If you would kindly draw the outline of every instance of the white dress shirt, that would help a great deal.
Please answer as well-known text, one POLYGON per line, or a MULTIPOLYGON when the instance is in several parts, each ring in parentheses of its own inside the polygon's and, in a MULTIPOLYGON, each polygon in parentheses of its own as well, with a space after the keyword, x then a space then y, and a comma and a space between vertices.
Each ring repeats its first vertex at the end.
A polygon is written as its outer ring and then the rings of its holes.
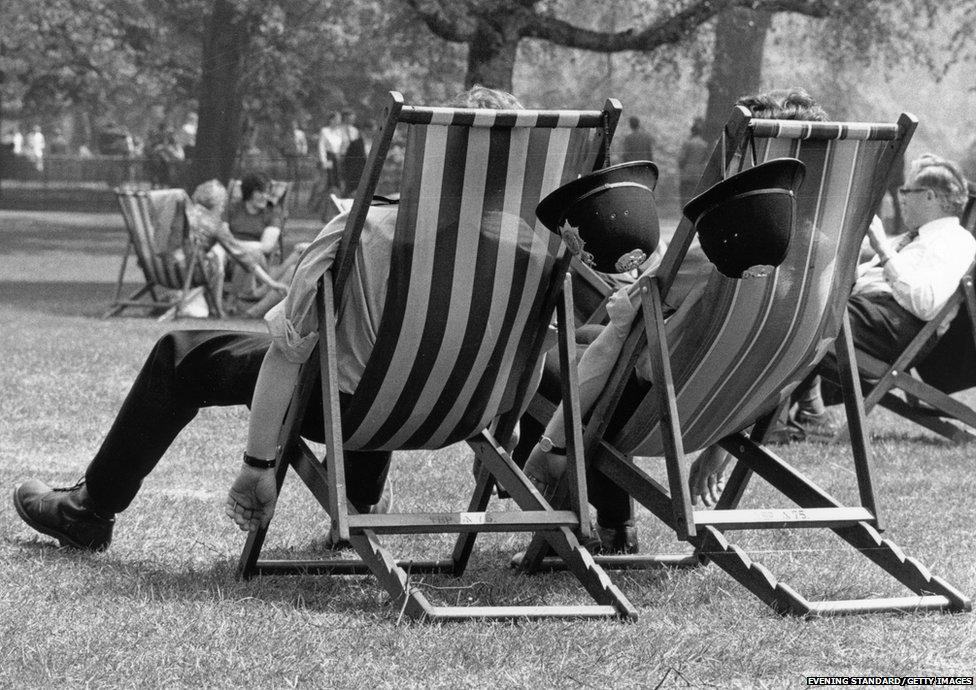
POLYGON ((858 276, 852 294, 888 293, 892 295, 896 302, 923 321, 931 320, 946 303, 958 287, 959 282, 976 256, 976 239, 960 225, 956 217, 948 216, 926 223, 919 228, 917 237, 896 253, 881 267, 876 259, 858 266, 858 276))

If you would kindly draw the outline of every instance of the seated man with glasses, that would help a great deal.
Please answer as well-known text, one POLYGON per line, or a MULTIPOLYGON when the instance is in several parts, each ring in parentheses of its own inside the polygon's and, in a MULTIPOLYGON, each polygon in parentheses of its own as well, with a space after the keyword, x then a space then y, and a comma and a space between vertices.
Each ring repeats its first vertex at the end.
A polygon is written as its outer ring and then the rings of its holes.
MULTIPOLYGON (((912 162, 907 184, 897 189, 906 233, 888 237, 880 220, 876 216, 868 229, 867 237, 875 256, 857 267, 857 276, 847 308, 854 344, 858 349, 886 362, 894 361, 929 320, 933 319, 950 299, 976 255, 976 240, 960 223, 958 218, 967 199, 966 179, 955 163, 931 154, 926 154, 912 162)), ((715 503, 724 483, 721 477, 728 459, 723 452, 697 460, 691 476, 694 498, 701 497, 707 506, 715 503)), ((809 417, 823 414, 825 405, 841 403, 840 389, 824 381, 822 392, 820 377, 811 375, 793 395, 803 401, 800 410, 809 417)))

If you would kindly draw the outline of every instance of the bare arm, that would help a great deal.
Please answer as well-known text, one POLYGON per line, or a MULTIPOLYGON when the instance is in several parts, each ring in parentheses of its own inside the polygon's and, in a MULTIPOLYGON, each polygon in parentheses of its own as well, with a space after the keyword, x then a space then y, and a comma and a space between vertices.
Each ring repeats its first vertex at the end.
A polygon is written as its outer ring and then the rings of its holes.
MULTIPOLYGON (((607 379, 616 362, 628 334, 640 300, 640 293, 635 291, 633 296, 629 295, 626 288, 620 288, 608 298, 607 307, 610 322, 586 349, 578 364, 578 376, 580 392, 580 408, 583 415, 587 414, 604 388, 607 379)), ((545 434, 558 446, 565 446, 565 424, 562 404, 561 404, 547 426, 545 434)))
MULTIPOLYGON (((276 345, 272 345, 265 356, 259 373, 251 406, 246 454, 262 459, 270 459, 276 456, 279 431, 298 378, 301 365, 288 361, 276 345)), ((266 527, 274 513, 277 496, 274 471, 270 469, 258 469, 242 464, 227 497, 225 513, 244 531, 266 527)))

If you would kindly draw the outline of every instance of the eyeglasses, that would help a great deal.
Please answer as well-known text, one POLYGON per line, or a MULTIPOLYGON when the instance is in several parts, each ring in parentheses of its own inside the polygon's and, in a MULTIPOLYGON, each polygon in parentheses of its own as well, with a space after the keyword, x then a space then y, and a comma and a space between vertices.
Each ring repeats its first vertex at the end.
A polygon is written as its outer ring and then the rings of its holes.
POLYGON ((917 193, 926 192, 930 191, 929 188, 923 187, 901 187, 897 189, 899 195, 906 196, 910 194, 917 193))

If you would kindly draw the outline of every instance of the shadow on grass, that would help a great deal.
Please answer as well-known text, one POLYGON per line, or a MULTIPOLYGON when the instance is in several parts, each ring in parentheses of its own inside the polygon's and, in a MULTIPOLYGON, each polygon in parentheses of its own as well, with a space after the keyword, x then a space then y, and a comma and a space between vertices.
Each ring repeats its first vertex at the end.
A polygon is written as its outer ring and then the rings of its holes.
POLYGON ((4 211, 0 216, 0 254, 51 252, 68 252, 96 256, 121 255, 125 248, 126 232, 121 216, 113 214, 34 213, 4 211))
POLYGON ((237 578, 237 560, 219 558, 202 565, 197 562, 183 563, 174 568, 167 568, 158 561, 147 558, 119 560, 110 552, 94 554, 60 546, 44 537, 26 539, 5 539, 11 548, 7 558, 28 567, 40 562, 63 573, 65 566, 75 570, 72 578, 77 584, 74 594, 108 600, 121 597, 148 598, 157 601, 237 602, 252 599, 274 605, 285 605, 304 610, 385 614, 390 611, 386 597, 376 589, 376 579, 362 576, 342 577, 314 575, 264 576, 245 581, 237 578), (51 566, 56 559, 62 567, 51 566), (378 595, 383 603, 376 602, 378 595))
MULTIPOLYGON (((115 297, 115 283, 76 281, 59 282, 43 281, 0 281, 0 299, 5 305, 34 313, 39 312, 62 316, 81 316, 98 317, 102 315, 115 297)), ((122 295, 127 295, 139 286, 132 284, 126 284, 122 295)), ((144 312, 133 310, 129 313, 137 315, 144 312)))

